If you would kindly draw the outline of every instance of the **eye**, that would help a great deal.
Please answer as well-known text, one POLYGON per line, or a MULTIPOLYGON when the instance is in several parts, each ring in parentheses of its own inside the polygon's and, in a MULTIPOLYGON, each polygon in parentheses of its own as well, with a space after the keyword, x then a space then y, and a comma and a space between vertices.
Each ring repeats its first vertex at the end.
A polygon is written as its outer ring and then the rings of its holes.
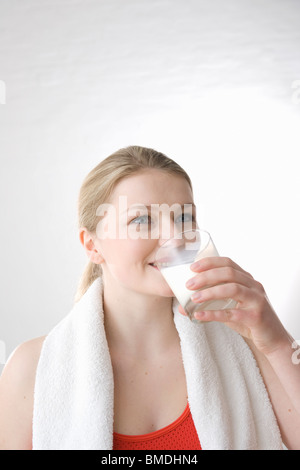
POLYGON ((147 224, 147 225, 151 223, 151 217, 148 215, 144 215, 136 218, 131 221, 130 224, 147 224))
POLYGON ((191 221, 195 222, 195 218, 192 214, 186 213, 182 213, 181 215, 176 218, 175 223, 185 223, 191 221))

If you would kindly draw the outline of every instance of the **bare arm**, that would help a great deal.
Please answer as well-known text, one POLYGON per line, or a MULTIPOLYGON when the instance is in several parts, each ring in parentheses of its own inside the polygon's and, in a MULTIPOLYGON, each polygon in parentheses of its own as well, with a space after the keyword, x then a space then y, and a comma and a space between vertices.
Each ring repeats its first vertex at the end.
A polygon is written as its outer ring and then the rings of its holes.
POLYGON ((286 447, 291 450, 300 450, 300 415, 299 411, 300 389, 300 361, 296 360, 295 353, 300 356, 299 350, 295 351, 292 346, 294 342, 288 341, 279 348, 271 353, 265 355, 260 352, 250 340, 246 340, 256 359, 269 394, 278 423, 283 441, 286 447))
POLYGON ((32 450, 32 430, 33 402, 35 378, 35 374, 44 337, 31 340, 20 345, 11 356, 4 369, 0 378, 0 450, 32 450))
MULTIPOLYGON (((244 270, 229 258, 217 257, 208 257, 197 262, 190 268, 197 274, 192 278, 193 284, 186 286, 193 290, 202 289, 191 296, 194 301, 200 303, 210 300, 229 298, 234 299, 237 303, 236 307, 232 309, 199 311, 194 314, 195 318, 201 321, 219 321, 241 334, 252 350, 257 361, 272 403, 284 443, 288 449, 300 450, 300 368, 299 361, 300 351, 294 349, 296 343, 283 325, 270 303, 262 285, 254 279, 252 275, 244 270)), ((180 311, 184 314, 184 310, 180 307, 180 311)))

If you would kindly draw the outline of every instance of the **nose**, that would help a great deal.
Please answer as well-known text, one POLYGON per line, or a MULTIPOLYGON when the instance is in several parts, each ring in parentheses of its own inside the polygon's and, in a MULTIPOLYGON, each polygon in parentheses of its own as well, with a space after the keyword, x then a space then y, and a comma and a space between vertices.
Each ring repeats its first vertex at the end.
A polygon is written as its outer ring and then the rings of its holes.
POLYGON ((185 240, 184 239, 181 235, 181 230, 177 228, 175 224, 174 223, 170 221, 169 226, 169 230, 165 230, 165 232, 162 228, 158 242, 159 246, 163 245, 166 241, 170 240, 169 243, 169 247, 175 247, 179 248, 179 247, 184 245, 185 244, 185 240))

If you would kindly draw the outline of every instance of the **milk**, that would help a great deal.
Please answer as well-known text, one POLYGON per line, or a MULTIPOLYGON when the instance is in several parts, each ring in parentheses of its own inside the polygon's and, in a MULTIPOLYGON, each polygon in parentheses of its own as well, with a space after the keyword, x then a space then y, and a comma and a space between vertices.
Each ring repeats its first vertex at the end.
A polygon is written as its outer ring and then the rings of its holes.
POLYGON ((184 264, 175 266, 167 267, 161 270, 164 277, 180 304, 184 307, 188 302, 193 292, 185 287, 185 283, 194 275, 190 268, 191 263, 187 263, 189 264, 184 264))
MULTIPOLYGON (((204 310, 218 310, 226 308, 233 308, 236 303, 230 299, 224 299, 208 301, 198 304, 200 303, 195 304, 190 299, 191 296, 195 291, 186 288, 185 283, 197 274, 191 270, 190 267, 193 262, 209 256, 219 256, 219 255, 212 241, 210 242, 203 251, 195 256, 191 253, 189 262, 170 266, 161 266, 161 272, 179 302, 189 315, 192 316, 195 311, 204 310)), ((184 253, 188 255, 188 250, 184 253)))

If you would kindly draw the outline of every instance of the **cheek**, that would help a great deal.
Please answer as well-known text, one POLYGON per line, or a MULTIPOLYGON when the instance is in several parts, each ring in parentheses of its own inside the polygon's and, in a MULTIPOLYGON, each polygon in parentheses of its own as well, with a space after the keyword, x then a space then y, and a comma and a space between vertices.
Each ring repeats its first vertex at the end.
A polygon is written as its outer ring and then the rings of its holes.
POLYGON ((163 278, 157 275, 153 268, 147 266, 146 260, 150 261, 153 254, 157 246, 156 241, 144 240, 110 240, 108 239, 101 242, 101 251, 104 258, 104 265, 103 267, 107 274, 108 278, 111 277, 124 286, 134 290, 139 289, 152 290, 155 294, 167 297, 172 297, 173 293, 163 278))
POLYGON ((105 262, 108 266, 118 270, 127 269, 131 270, 132 267, 141 267, 145 264, 145 260, 148 259, 154 248, 148 240, 132 240, 128 239, 124 240, 108 240, 102 240, 100 248, 102 254, 105 262))
POLYGON ((120 263, 120 257, 121 259, 126 255, 126 251, 124 248, 122 241, 115 240, 111 240, 107 239, 102 241, 100 246, 100 250, 102 255, 104 259, 105 264, 109 265, 113 264, 118 264, 118 260, 120 263))
POLYGON ((103 269, 107 276, 112 278, 119 283, 129 288, 134 289, 141 283, 145 272, 145 260, 149 258, 149 250, 147 250, 145 244, 141 243, 137 240, 106 240, 102 242, 102 251, 104 259, 103 269))

